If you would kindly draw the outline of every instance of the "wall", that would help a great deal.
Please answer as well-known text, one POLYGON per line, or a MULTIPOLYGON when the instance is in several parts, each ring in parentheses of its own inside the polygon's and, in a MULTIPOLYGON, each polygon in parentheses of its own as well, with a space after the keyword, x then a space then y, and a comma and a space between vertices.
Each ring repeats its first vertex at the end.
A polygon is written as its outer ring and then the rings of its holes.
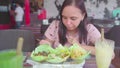
POLYGON ((117 6, 118 8, 118 1, 120 0, 86 0, 85 3, 88 14, 88 16, 92 17, 96 19, 110 18, 112 17, 112 12, 117 6))
MULTIPOLYGON (((56 4, 55 6, 55 1, 57 0, 44 0, 44 8, 46 8, 47 12, 47 17, 49 18, 53 17, 54 19, 58 14, 58 10, 56 4)), ((58 0, 58 2, 57 3, 61 5, 63 4, 61 3, 65 0, 58 0)))
MULTIPOLYGON (((120 0, 85 0, 86 9, 89 17, 92 17, 96 19, 111 18, 112 17, 111 14, 112 16, 112 12, 116 7, 120 7, 120 0)), ((55 5, 55 1, 57 0, 44 0, 44 7, 46 8, 47 12, 47 16, 48 18, 52 17, 55 18, 58 14, 57 6, 55 5)), ((58 0, 58 4, 63 4, 61 3, 65 0, 58 0)))

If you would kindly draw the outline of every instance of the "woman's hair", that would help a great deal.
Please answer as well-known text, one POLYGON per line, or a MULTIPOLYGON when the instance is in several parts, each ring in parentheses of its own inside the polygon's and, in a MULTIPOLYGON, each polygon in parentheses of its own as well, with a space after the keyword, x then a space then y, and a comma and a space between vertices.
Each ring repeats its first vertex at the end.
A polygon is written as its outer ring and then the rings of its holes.
POLYGON ((79 33, 79 43, 82 43, 84 41, 87 45, 87 32, 86 27, 87 21, 85 21, 87 17, 87 14, 86 9, 84 4, 84 0, 65 0, 63 3, 62 8, 61 6, 60 17, 59 29, 58 34, 59 32, 59 41, 63 46, 67 41, 66 34, 66 30, 67 30, 62 21, 62 15, 63 9, 67 6, 71 6, 71 5, 76 7, 77 8, 81 10, 82 14, 84 13, 85 15, 83 20, 81 21, 80 22, 79 27, 78 25, 79 33))

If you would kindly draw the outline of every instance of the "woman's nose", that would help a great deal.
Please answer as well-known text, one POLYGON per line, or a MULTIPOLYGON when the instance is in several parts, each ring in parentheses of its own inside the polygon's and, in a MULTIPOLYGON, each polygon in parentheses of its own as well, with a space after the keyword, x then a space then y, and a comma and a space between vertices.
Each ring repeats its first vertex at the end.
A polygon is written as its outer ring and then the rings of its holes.
POLYGON ((65 22, 68 24, 71 24, 71 21, 69 19, 65 22))

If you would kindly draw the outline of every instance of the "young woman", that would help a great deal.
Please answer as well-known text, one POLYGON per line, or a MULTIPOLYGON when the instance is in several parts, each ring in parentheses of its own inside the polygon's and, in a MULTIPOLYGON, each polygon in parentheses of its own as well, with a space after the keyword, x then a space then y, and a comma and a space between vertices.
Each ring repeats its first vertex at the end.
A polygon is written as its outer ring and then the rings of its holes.
POLYGON ((48 28, 45 33, 45 38, 39 42, 41 43, 39 44, 49 44, 53 47, 55 48, 56 47, 60 44, 65 45, 63 46, 68 46, 68 47, 72 45, 73 43, 77 43, 83 48, 89 51, 91 51, 91 54, 95 54, 95 50, 94 46, 91 45, 94 45, 95 41, 101 37, 100 33, 96 27, 89 23, 88 24, 86 17, 87 19, 87 14, 84 3, 84 0, 65 0, 63 3, 60 13, 60 19, 61 17, 60 21, 56 20, 52 22, 48 28))

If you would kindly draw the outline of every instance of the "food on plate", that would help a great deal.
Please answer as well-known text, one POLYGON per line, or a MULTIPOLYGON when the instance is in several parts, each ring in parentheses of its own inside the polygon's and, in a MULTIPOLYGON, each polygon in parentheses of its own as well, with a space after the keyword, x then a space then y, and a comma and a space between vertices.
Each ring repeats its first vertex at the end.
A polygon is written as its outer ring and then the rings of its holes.
POLYGON ((47 44, 42 44, 44 45, 39 45, 38 48, 37 46, 33 52, 32 50, 31 57, 33 60, 41 62, 46 60, 48 56, 48 54, 52 53, 54 49, 49 45, 47 44))
POLYGON ((54 54, 49 54, 48 59, 46 61, 50 63, 61 63, 65 61, 67 60, 64 58, 60 58, 62 57, 57 56, 54 54))
POLYGON ((91 53, 87 51, 78 45, 79 44, 74 43, 69 49, 71 54, 71 56, 70 54, 71 59, 78 61, 82 61, 81 62, 85 60, 85 58, 91 53))
POLYGON ((68 48, 60 44, 55 50, 55 53, 56 55, 61 57, 62 58, 69 56, 70 56, 70 53, 68 48))
POLYGON ((39 62, 43 62, 44 60, 44 62, 55 63, 61 63, 67 61, 69 59, 70 59, 77 61, 81 61, 79 62, 85 61, 85 58, 91 53, 87 51, 79 46, 75 43, 76 44, 71 45, 73 46, 67 47, 66 47, 60 44, 57 48, 53 49, 50 45, 46 44, 39 45, 37 48, 36 47, 34 51, 32 51, 31 56, 32 59, 39 62))
POLYGON ((60 44, 54 51, 54 53, 50 54, 49 55, 47 61, 47 62, 54 63, 60 63, 65 61, 69 58, 70 54, 70 53, 67 47, 65 47, 60 44))

